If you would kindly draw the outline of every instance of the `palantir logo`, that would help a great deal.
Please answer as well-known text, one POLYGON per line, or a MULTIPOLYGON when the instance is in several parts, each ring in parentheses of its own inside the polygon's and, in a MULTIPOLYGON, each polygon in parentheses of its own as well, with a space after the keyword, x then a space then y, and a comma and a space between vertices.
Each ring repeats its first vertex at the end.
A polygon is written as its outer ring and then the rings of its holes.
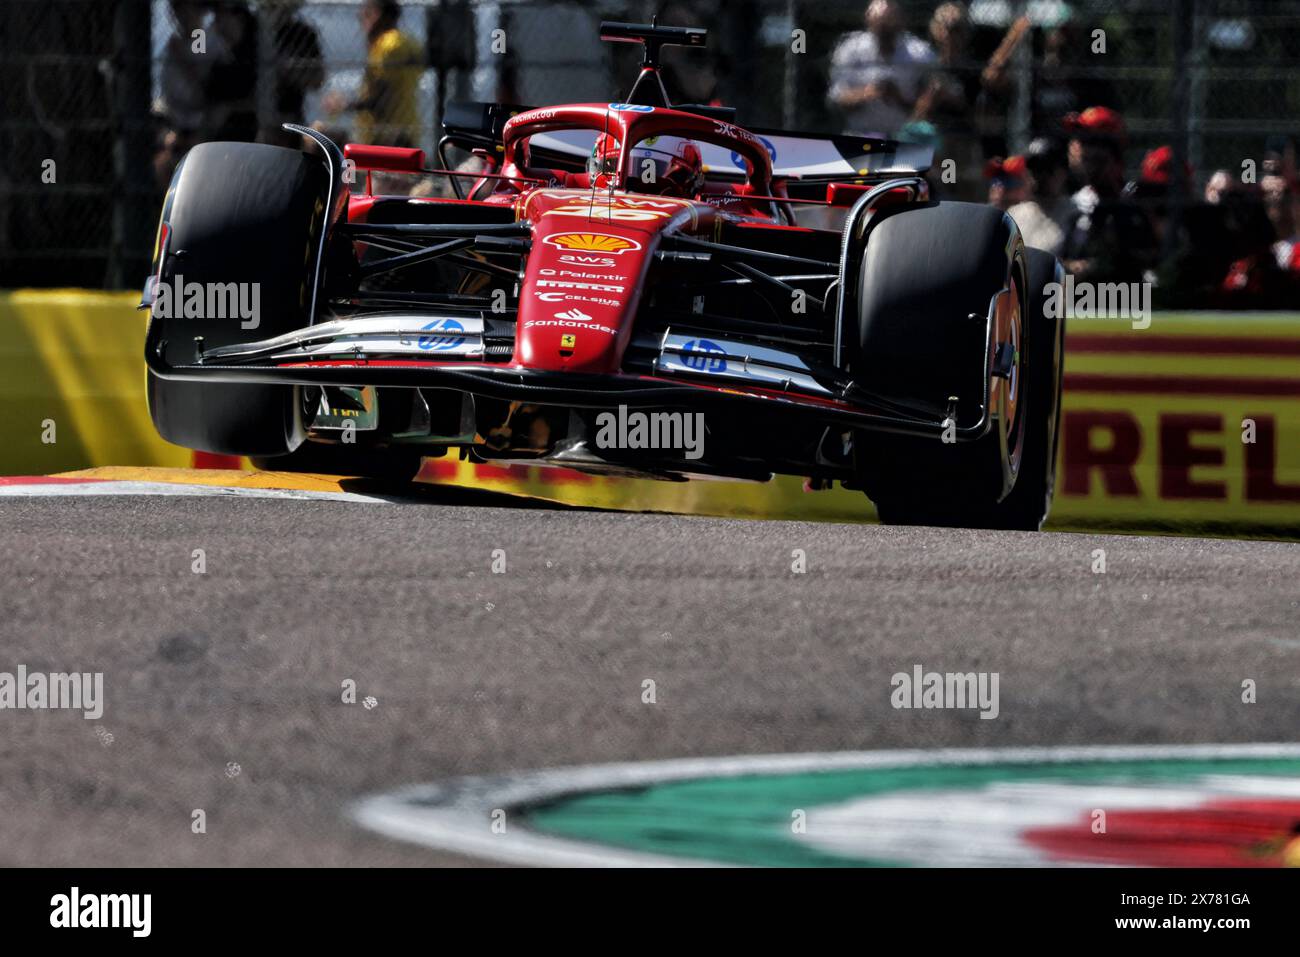
POLYGON ((465 337, 455 333, 464 333, 464 325, 455 319, 445 318, 440 318, 424 326, 423 330, 443 334, 430 336, 421 336, 418 341, 418 348, 423 350, 444 351, 456 348, 465 342, 465 337))
POLYGON ((700 372, 713 373, 725 372, 727 368, 726 353, 718 344, 706 339, 689 340, 684 346, 681 361, 689 369, 700 372))

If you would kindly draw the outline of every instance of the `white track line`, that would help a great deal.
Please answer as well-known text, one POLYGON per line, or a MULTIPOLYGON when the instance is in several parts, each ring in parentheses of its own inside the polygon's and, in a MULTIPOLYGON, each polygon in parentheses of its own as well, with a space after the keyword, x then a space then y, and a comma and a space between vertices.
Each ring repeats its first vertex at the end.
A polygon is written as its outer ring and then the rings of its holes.
POLYGON ((0 497, 140 496, 175 497, 236 497, 270 499, 317 500, 388 504, 394 500, 386 497, 339 491, 330 491, 244 487, 137 481, 100 480, 81 483, 55 482, 41 482, 29 484, 0 484, 0 497))

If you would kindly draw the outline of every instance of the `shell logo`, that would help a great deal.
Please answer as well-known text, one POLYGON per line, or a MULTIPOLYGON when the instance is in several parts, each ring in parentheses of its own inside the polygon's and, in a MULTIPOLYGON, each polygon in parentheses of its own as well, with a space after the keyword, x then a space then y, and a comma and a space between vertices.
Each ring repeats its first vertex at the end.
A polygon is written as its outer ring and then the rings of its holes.
POLYGON ((637 241, 607 234, 595 233, 558 233, 543 237, 545 242, 559 249, 572 251, 595 252, 617 255, 629 250, 639 250, 643 247, 637 241))

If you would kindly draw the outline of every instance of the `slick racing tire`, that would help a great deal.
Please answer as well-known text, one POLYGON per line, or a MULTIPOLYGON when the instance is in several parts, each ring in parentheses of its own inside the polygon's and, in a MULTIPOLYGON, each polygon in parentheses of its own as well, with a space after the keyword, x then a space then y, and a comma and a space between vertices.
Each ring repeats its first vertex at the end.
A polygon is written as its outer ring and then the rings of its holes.
POLYGON ((1015 487, 1025 459, 1031 400, 1027 370, 1034 333, 1021 319, 1027 310, 1028 258, 1016 225, 1006 214, 987 206, 946 202, 888 212, 870 231, 859 274, 856 341, 851 328, 845 332, 854 380, 877 394, 944 410, 950 397, 957 397, 955 426, 966 429, 980 422, 986 385, 984 368, 986 320, 999 292, 1010 289, 999 308, 995 343, 1010 343, 1011 366, 1006 376, 992 378, 992 400, 987 431, 977 440, 946 442, 939 436, 921 437, 862 430, 854 437, 855 463, 859 483, 872 500, 883 523, 972 527, 1023 527, 998 509, 1015 487))
MULTIPOLYGON (((196 356, 195 338, 201 336, 205 348, 271 338, 306 325, 310 311, 318 243, 326 214, 329 177, 321 160, 296 150, 261 144, 213 142, 196 145, 183 159, 173 178, 160 225, 161 283, 175 287, 179 276, 185 289, 198 282, 200 290, 237 283, 249 302, 257 290, 257 325, 236 315, 191 317, 151 313, 150 341, 165 340, 166 360, 173 365, 193 364, 196 356)), ((165 440, 192 449, 231 455, 284 455, 294 450, 304 439, 299 387, 289 385, 233 384, 163 379, 148 373, 148 403, 155 426, 165 440)))

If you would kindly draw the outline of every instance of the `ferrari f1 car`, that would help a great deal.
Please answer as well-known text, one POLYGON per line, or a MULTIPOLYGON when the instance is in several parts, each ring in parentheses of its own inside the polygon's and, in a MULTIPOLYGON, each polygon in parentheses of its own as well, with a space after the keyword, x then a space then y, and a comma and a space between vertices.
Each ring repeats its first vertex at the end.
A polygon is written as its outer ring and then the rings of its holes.
POLYGON ((1060 404, 1063 326, 1044 310, 1044 286, 1061 275, 1052 255, 1025 247, 1015 223, 996 208, 931 199, 926 178, 931 150, 886 140, 746 129, 728 108, 670 103, 658 70, 663 45, 703 46, 702 29, 605 23, 603 38, 643 44, 642 71, 623 102, 525 108, 490 103, 449 106, 434 167, 421 149, 336 144, 312 129, 289 126, 315 142, 310 151, 241 143, 200 143, 182 160, 167 194, 144 304, 152 307, 146 347, 151 415, 163 438, 190 448, 252 457, 270 466, 409 476, 421 459, 454 448, 475 462, 530 462, 622 476, 767 480, 777 473, 805 476, 811 489, 840 483, 867 492, 885 522, 1038 529, 1051 503, 1060 404), (408 176, 449 184, 441 195, 381 195, 372 186, 408 176), (252 290, 253 311, 212 308, 214 291, 252 290), (685 449, 670 426, 684 416, 703 424, 703 439, 685 449), (821 228, 799 221, 808 215, 843 218, 842 228, 821 228), (450 149, 473 157, 454 170, 450 149))

